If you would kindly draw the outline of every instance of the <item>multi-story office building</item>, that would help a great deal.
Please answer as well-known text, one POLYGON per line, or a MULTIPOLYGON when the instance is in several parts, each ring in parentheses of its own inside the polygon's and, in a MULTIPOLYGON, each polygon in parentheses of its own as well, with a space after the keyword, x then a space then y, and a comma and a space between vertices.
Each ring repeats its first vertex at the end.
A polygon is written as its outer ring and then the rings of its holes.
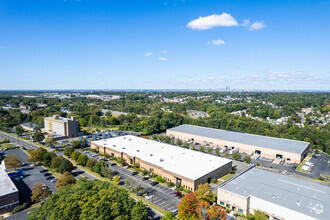
POLYGON ((219 186, 218 191, 217 203, 221 205, 243 214, 254 213, 255 210, 259 210, 265 212, 269 217, 269 219, 275 219, 282 220, 293 219, 316 220, 329 219, 330 213, 330 188, 326 186, 281 174, 267 171, 258 168, 253 167, 243 172, 219 186))
POLYGON ((187 149, 180 147, 154 141, 130 135, 91 142, 91 148, 96 150, 100 153, 122 158, 130 165, 139 165, 141 169, 149 171, 162 177, 166 180, 173 183, 179 183, 186 189, 193 191, 201 184, 209 182, 214 178, 218 178, 228 173, 232 168, 232 161, 227 159, 216 156, 187 149))
POLYGON ((238 148, 240 152, 244 152, 250 154, 250 155, 255 154, 269 158, 279 158, 283 161, 289 162, 300 163, 307 155, 310 149, 310 143, 301 141, 278 138, 249 134, 241 132, 222 130, 190 125, 185 124, 171 129, 167 129, 166 134, 168 136, 180 139, 186 141, 191 141, 206 145, 215 146, 229 150, 238 148))
POLYGON ((0 214, 3 214, 12 211, 15 207, 19 205, 19 192, 15 185, 14 184, 5 171, 2 165, 0 165, 0 214))
POLYGON ((78 136, 79 128, 79 124, 76 118, 76 117, 73 116, 70 118, 59 117, 59 115, 55 115, 52 117, 48 117, 44 118, 44 126, 43 132, 44 132, 58 136, 62 136, 69 137, 69 138, 76 137, 78 136))

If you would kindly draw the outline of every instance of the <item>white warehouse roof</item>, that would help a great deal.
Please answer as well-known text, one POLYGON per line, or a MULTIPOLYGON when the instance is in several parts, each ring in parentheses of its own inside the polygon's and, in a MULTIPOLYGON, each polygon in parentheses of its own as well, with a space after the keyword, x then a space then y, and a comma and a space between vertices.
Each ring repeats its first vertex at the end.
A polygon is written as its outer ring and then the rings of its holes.
POLYGON ((264 136, 244 133, 242 132, 229 131, 217 129, 209 128, 185 124, 177 127, 172 128, 168 130, 206 137, 210 138, 217 139, 239 143, 256 146, 272 149, 289 152, 301 154, 307 149, 310 143, 308 142, 287 139, 271 137, 264 136))
POLYGON ((0 196, 4 196, 18 191, 18 190, 10 178, 5 171, 1 165, 0 166, 0 196))
POLYGON ((208 154, 183 148, 138 137, 130 135, 118 137, 91 142, 94 144, 128 154, 130 156, 137 157, 146 162, 162 167, 163 169, 187 178, 195 180, 231 162, 231 160, 208 154))

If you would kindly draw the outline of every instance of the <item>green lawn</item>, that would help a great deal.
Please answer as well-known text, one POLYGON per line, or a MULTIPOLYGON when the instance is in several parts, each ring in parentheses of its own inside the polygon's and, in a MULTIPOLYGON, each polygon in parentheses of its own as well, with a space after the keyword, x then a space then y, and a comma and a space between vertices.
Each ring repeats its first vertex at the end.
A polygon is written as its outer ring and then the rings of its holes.
POLYGON ((229 174, 228 172, 228 174, 224 176, 219 179, 220 181, 224 182, 231 178, 235 176, 237 174, 229 174))
POLYGON ((0 146, 3 148, 8 148, 12 147, 13 144, 11 143, 4 143, 6 144, 1 144, 0 146))
POLYGON ((330 176, 329 175, 321 174, 321 178, 322 177, 326 179, 330 179, 330 176))

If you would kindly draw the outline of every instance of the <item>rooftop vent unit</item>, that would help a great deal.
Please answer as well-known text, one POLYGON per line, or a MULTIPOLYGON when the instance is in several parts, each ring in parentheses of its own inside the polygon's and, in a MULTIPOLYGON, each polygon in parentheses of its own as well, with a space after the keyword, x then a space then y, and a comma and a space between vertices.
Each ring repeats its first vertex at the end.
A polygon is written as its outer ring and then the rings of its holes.
POLYGON ((300 206, 300 202, 301 201, 297 200, 297 205, 300 206))
POLYGON ((153 156, 153 154, 150 154, 150 156, 153 156))
POLYGON ((131 139, 129 139, 127 140, 131 141, 131 139))
POLYGON ((124 146, 122 149, 126 149, 124 146))
POLYGON ((123 139, 126 139, 126 137, 123 137, 123 139))
POLYGON ((135 151, 139 152, 139 150, 137 150, 135 151))
POLYGON ((163 162, 163 159, 160 159, 160 162, 163 162))
POLYGON ((113 147, 116 147, 116 145, 113 145, 113 147))

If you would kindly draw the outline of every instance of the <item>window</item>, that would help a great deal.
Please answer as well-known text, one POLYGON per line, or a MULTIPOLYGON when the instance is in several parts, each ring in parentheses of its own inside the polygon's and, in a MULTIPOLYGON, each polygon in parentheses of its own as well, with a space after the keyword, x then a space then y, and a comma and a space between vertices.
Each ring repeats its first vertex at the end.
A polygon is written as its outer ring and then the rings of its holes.
POLYGON ((238 209, 238 212, 243 214, 243 210, 242 209, 238 209))
POLYGON ((230 204, 226 204, 226 207, 229 208, 230 208, 230 204))
POLYGON ((226 204, 224 202, 220 201, 220 205, 224 206, 226 204))

